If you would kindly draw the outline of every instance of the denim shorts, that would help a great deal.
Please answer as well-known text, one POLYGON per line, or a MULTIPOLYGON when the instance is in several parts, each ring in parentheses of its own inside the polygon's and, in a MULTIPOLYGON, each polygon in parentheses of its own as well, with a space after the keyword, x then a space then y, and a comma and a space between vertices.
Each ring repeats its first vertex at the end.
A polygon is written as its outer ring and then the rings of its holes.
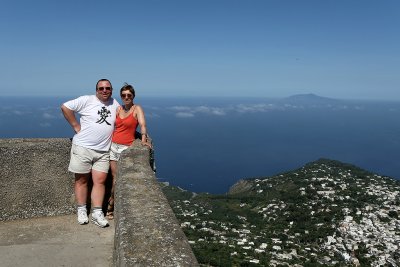
POLYGON ((128 148, 130 146, 119 144, 112 142, 110 150, 110 160, 117 161, 119 161, 120 157, 122 152, 128 148))
POLYGON ((100 151, 87 148, 72 144, 70 161, 68 169, 70 172, 82 174, 86 173, 90 173, 92 169, 98 171, 108 173, 110 165, 109 163, 110 155, 108 151, 100 151))

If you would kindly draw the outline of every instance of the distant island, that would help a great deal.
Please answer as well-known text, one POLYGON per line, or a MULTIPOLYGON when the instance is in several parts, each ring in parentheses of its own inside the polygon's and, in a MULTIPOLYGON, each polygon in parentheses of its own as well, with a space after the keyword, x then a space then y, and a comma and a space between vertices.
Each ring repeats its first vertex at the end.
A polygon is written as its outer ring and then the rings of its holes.
POLYGON ((191 244, 199 263, 214 266, 391 266, 398 266, 400 259, 400 181, 369 172, 352 165, 328 159, 321 159, 310 163, 299 169, 270 177, 263 177, 241 180, 231 187, 228 193, 223 195, 197 194, 173 186, 162 186, 164 191, 191 244))
POLYGON ((337 104, 341 102, 343 102, 343 100, 341 100, 333 98, 324 97, 314 94, 310 93, 308 94, 299 94, 290 96, 282 99, 282 101, 291 103, 304 104, 337 104))

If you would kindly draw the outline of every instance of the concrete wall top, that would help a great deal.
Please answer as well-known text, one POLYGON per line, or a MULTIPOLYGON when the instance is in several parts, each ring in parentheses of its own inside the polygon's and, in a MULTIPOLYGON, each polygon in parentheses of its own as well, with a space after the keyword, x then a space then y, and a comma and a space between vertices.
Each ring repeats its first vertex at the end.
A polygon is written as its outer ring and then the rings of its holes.
POLYGON ((116 226, 114 260, 116 266, 198 266, 197 261, 185 236, 169 204, 158 183, 154 173, 150 167, 149 162, 149 148, 140 144, 140 140, 136 140, 133 146, 123 152, 118 168, 118 175, 116 183, 116 187, 115 210, 116 210, 115 221, 116 226))

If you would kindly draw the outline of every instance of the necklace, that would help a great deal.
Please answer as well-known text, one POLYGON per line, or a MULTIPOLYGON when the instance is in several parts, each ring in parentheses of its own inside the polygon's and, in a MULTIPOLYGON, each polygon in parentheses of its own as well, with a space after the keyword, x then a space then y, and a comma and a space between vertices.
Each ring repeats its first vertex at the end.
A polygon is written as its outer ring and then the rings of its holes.
POLYGON ((134 105, 134 104, 128 108, 124 105, 123 104, 123 109, 125 113, 128 113, 134 105))
POLYGON ((124 104, 123 109, 125 113, 126 113, 130 111, 130 106, 128 109, 124 104))

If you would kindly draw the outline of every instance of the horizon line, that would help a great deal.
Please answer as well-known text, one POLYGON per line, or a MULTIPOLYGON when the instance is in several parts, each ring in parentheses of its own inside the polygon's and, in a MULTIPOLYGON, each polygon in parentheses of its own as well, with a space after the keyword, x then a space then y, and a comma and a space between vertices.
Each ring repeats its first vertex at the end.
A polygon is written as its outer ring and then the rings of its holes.
MULTIPOLYGON (((231 99, 250 98, 250 99, 254 98, 261 99, 259 98, 268 99, 275 99, 275 100, 291 98, 295 96, 306 96, 317 97, 328 100, 356 101, 363 101, 386 102, 400 102, 400 98, 398 99, 389 98, 387 99, 382 98, 378 99, 374 98, 347 98, 324 96, 313 93, 300 93, 286 96, 256 96, 236 95, 232 96, 220 95, 215 96, 205 95, 158 95, 160 96, 152 95, 136 95, 136 98, 162 98, 166 99, 179 98, 183 99, 185 98, 189 99, 198 98, 220 98, 231 99)), ((76 98, 80 96, 87 95, 91 94, 71 95, 29 95, 21 94, 19 95, 4 95, 0 96, 0 98, 4 97, 18 97, 41 98, 72 98, 70 99, 76 98)), ((113 96, 114 99, 120 97, 113 96)))

